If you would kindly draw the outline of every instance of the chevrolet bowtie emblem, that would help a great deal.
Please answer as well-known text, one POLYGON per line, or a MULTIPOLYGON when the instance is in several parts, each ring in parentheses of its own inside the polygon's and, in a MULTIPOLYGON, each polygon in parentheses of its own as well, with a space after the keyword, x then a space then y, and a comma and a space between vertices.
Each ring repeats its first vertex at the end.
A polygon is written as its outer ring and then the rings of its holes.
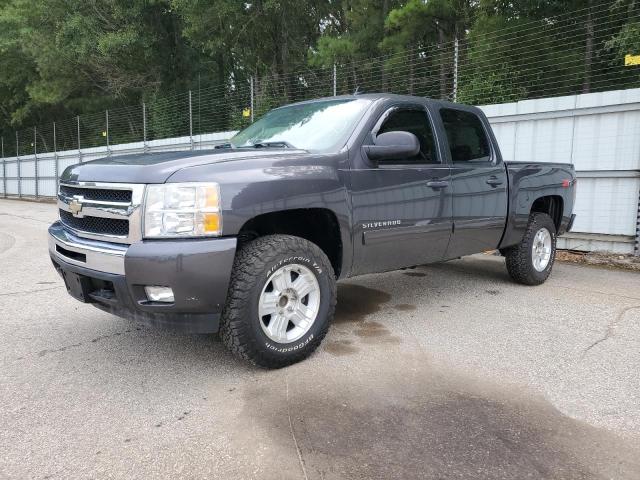
POLYGON ((83 202, 84 198, 81 196, 74 196, 72 200, 69 204, 69 209, 73 216, 76 217, 81 217, 82 215, 83 202))

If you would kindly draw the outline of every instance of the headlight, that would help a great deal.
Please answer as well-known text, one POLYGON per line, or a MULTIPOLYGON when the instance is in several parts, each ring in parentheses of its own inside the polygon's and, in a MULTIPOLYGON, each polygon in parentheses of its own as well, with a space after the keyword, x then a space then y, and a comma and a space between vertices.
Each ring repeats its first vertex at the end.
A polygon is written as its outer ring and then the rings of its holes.
POLYGON ((219 185, 215 183, 176 183, 172 184, 147 185, 144 218, 144 238, 188 237, 199 236, 219 236, 222 231, 222 219, 221 214, 219 185))

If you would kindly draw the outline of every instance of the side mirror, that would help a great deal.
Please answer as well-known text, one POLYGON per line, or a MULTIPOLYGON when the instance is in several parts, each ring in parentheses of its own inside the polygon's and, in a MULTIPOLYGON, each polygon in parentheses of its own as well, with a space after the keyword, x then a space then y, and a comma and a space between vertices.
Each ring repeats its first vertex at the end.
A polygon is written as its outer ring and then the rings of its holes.
POLYGON ((379 134, 375 140, 375 145, 362 146, 364 152, 368 159, 377 164, 378 160, 391 160, 409 158, 418 155, 420 151, 420 143, 417 137, 412 133, 404 131, 395 131, 379 134))

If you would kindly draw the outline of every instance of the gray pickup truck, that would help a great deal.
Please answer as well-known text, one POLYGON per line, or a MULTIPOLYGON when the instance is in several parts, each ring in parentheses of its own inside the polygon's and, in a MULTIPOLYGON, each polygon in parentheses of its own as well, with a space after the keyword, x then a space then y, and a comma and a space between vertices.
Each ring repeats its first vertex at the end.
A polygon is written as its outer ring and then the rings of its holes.
POLYGON ((299 361, 315 350, 327 332, 336 306, 336 280, 437 262, 498 248, 506 259, 506 270, 516 282, 537 286, 550 275, 555 256, 556 238, 572 228, 576 178, 572 164, 504 162, 487 119, 479 109, 436 100, 386 94, 369 94, 326 98, 294 104, 271 111, 215 150, 151 153, 107 158, 68 167, 61 176, 58 197, 60 220, 49 227, 49 255, 73 297, 116 315, 191 332, 220 332, 222 340, 233 353, 262 367, 277 368, 299 361))

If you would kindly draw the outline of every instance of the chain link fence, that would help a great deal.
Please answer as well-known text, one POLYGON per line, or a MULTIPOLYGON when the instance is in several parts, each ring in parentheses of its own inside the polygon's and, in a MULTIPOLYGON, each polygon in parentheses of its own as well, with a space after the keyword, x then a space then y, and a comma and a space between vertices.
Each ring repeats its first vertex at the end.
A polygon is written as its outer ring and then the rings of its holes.
POLYGON ((82 115, 17 131, 14 135, 1 137, 2 170, 1 195, 55 196, 57 176, 67 165, 114 154, 172 148, 202 148, 226 140, 230 133, 246 126, 270 109, 288 103, 317 97, 364 92, 386 92, 423 96, 480 105, 640 87, 640 66, 625 66, 624 54, 639 53, 625 50, 625 26, 634 25, 640 30, 640 8, 616 8, 610 4, 602 4, 596 7, 534 22, 512 20, 491 31, 456 35, 451 39, 437 43, 429 42, 375 58, 339 60, 329 66, 310 66, 296 74, 259 76, 230 80, 228 84, 159 97, 146 103, 82 115))

